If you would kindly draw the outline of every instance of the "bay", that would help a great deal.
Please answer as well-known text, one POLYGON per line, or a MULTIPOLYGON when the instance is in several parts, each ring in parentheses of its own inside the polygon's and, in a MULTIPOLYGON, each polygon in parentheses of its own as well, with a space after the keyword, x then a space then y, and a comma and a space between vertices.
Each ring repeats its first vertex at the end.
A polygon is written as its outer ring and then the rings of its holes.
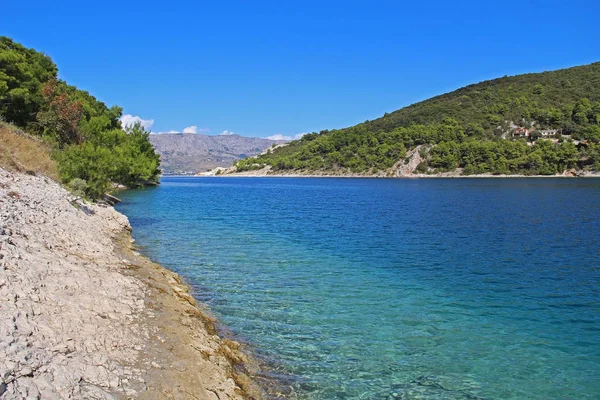
POLYGON ((428 179, 412 180, 380 179, 165 177, 159 187, 122 192, 118 209, 129 217, 141 252, 185 277, 192 286, 196 298, 208 306, 235 337, 247 343, 267 366, 266 373, 292 387, 292 397, 316 399, 598 399, 600 390, 600 179, 428 179))

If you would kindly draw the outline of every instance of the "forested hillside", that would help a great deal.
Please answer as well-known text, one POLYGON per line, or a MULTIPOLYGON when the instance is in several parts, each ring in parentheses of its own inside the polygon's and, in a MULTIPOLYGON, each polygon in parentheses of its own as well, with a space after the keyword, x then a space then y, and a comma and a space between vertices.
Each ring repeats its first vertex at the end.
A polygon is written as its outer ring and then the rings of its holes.
POLYGON ((148 139, 149 134, 139 125, 122 129, 119 119, 123 113, 119 106, 108 107, 87 92, 70 85, 57 78, 58 68, 47 55, 25 47, 6 37, 0 37, 0 121, 17 126, 31 135, 41 138, 51 146, 53 158, 57 161, 60 176, 64 183, 72 186, 89 198, 98 198, 116 183, 132 186, 157 181, 159 172, 159 159, 148 139))
POLYGON ((417 172, 432 173, 460 170, 465 174, 487 173, 500 174, 556 174, 571 169, 600 171, 600 62, 556 71, 505 77, 468 86, 398 110, 373 121, 368 121, 349 128, 309 134, 285 147, 257 158, 238 161, 235 165, 239 171, 258 169, 270 164, 275 171, 295 170, 302 171, 336 171, 368 174, 387 170, 406 156, 407 152, 418 146, 423 156, 417 172), (523 127, 524 137, 513 136, 519 127, 523 127))

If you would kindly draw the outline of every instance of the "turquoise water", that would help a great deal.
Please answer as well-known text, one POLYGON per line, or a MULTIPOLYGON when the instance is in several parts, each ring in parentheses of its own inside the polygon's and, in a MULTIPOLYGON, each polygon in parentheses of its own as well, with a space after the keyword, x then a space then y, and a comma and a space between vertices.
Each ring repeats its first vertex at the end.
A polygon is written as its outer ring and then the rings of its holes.
POLYGON ((238 339, 247 342, 268 366, 265 374, 289 386, 293 398, 322 399, 600 399, 600 179, 437 179, 405 180, 248 178, 164 178, 158 188, 124 192, 118 209, 129 217, 142 252, 185 277, 192 285, 199 300, 205 302, 238 339))

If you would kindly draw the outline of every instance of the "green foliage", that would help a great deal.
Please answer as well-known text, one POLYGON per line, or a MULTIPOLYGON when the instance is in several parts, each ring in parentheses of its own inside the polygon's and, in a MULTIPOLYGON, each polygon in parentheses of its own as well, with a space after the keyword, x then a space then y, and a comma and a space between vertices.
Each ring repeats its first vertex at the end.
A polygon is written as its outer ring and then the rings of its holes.
POLYGON ((484 173, 499 174, 550 175, 558 173, 568 169, 578 167, 581 158, 578 150, 573 142, 555 143, 549 140, 538 140, 534 146, 529 146, 524 140, 514 141, 503 140, 485 141, 477 141, 473 140, 457 144, 453 142, 439 144, 431 150, 428 166, 437 169, 442 172, 463 168, 465 174, 480 174, 484 173))
POLYGON ((147 183, 158 183, 160 159, 149 140, 149 133, 138 123, 131 127, 126 128, 126 131, 120 130, 109 131, 120 137, 116 141, 117 144, 112 148, 115 161, 114 173, 108 177, 114 182, 118 182, 130 187, 135 187, 147 183))
POLYGON ((79 124, 82 118, 83 112, 83 102, 71 99, 67 93, 65 84, 52 79, 45 83, 42 92, 43 100, 41 108, 37 115, 37 120, 40 126, 43 130, 43 135, 51 139, 55 140, 59 148, 63 148, 67 145, 72 144, 80 144, 83 138, 79 131, 79 124))
POLYGON ((272 153, 268 153, 256 158, 240 160, 235 164, 240 171, 263 168, 266 164, 272 165, 275 170, 347 170, 358 173, 373 170, 384 170, 392 166, 396 161, 404 156, 406 152, 404 144, 398 140, 402 133, 396 132, 379 135, 370 134, 357 130, 348 130, 346 131, 332 131, 325 135, 310 134, 303 137, 299 141, 286 146, 275 149, 272 153))
POLYGON ((600 144, 592 144, 584 150, 585 161, 588 166, 596 171, 600 171, 600 144))
MULTIPOLYGON (((563 116, 570 119, 574 113, 586 112, 586 118, 590 118, 588 102, 592 103, 600 101, 600 63, 593 64, 544 73, 518 75, 491 80, 468 86, 457 90, 410 106, 391 113, 387 116, 361 124, 373 132, 389 131, 402 126, 406 127, 416 124, 427 124, 440 122, 447 117, 452 117, 464 126, 470 123, 480 124, 489 134, 502 121, 519 121, 523 118, 530 118, 535 114, 550 112, 556 118, 553 122, 557 128, 563 116), (575 110, 577 103, 579 107, 575 110)), ((585 122, 581 113, 577 120, 585 122)))
POLYGON ((600 143, 600 125, 594 125, 586 128, 582 131, 578 137, 584 140, 587 140, 594 143, 600 143))
POLYGON ((159 175, 159 158, 149 141, 149 134, 139 125, 122 129, 119 119, 123 113, 119 106, 108 107, 88 93, 57 79, 57 68, 49 57, 20 45, 5 37, 0 37, 0 117, 26 129, 31 133, 41 136, 56 147, 55 155, 62 181, 74 186, 73 190, 84 193, 87 198, 98 199, 116 183, 132 187, 147 183, 156 183, 159 175))
POLYGON ((85 180, 87 184, 85 191, 86 197, 96 199, 111 189, 111 182, 116 182, 131 187, 135 187, 145 183, 156 183, 159 172, 158 168, 160 160, 148 140, 148 133, 138 124, 125 131, 121 130, 107 131, 100 137, 87 141, 80 145, 71 145, 57 155, 62 182, 70 182, 77 178, 85 180))
POLYGON ((48 80, 56 78, 58 69, 49 57, 32 49, 28 49, 6 37, 0 36, 0 113, 6 121, 22 127, 35 121, 35 117, 42 104, 42 87, 48 80))
POLYGON ((86 197, 86 191, 88 190, 88 186, 86 181, 82 179, 78 178, 76 178, 72 180, 66 185, 69 190, 75 195, 81 197, 86 197))
POLYGON ((251 157, 253 158, 249 158, 236 161, 234 164, 237 168, 237 171, 240 172, 250 171, 257 170, 261 169, 265 167, 265 163, 256 163, 256 157, 251 157))
POLYGON ((109 148, 97 146, 89 142, 85 142, 81 145, 72 145, 68 147, 63 151, 57 154, 57 159, 59 166, 59 171, 63 182, 70 182, 75 179, 78 178, 86 181, 87 185, 85 189, 85 197, 95 199, 99 198, 111 188, 109 177, 113 168, 113 159, 111 150, 109 148))
POLYGON ((349 128, 308 134, 286 146, 275 149, 272 153, 248 160, 242 160, 237 163, 238 169, 250 169, 271 165, 275 171, 288 169, 364 172, 372 172, 389 168, 404 157, 406 150, 421 145, 428 145, 431 149, 428 159, 417 168, 424 173, 432 167, 438 171, 449 171, 462 167, 467 174, 490 173, 554 174, 568 168, 597 168, 594 151, 569 142, 557 144, 544 140, 532 147, 522 140, 514 140, 509 136, 511 122, 529 128, 533 126, 539 129, 558 129, 564 134, 572 134, 574 139, 584 139, 597 144, 600 140, 600 63, 556 71, 501 78, 469 86, 410 106, 349 128))

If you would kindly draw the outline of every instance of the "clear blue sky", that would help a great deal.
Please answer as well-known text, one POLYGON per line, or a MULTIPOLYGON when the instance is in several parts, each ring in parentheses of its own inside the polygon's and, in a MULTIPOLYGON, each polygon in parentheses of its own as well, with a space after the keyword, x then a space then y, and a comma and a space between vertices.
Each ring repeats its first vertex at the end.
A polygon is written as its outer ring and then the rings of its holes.
POLYGON ((489 1, 363 1, 359 2, 293 1, 260 2, 256 1, 139 2, 89 1, 3 1, 0 13, 0 33, 50 55, 58 65, 60 77, 88 91, 109 105, 119 104, 126 114, 154 120, 153 131, 182 130, 190 125, 208 129, 212 135, 226 130, 247 136, 294 135, 299 133, 346 127, 471 83, 500 76, 562 68, 600 60, 600 0, 557 1, 553 0, 489 1))

